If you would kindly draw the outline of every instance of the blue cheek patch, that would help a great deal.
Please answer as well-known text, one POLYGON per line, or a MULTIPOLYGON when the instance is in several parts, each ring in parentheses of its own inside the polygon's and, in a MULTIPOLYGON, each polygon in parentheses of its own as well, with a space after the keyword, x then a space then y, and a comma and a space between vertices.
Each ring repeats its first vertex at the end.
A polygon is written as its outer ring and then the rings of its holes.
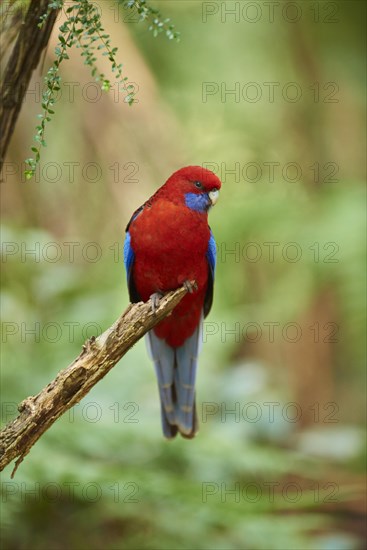
POLYGON ((210 200, 207 193, 202 193, 198 194, 194 193, 185 193, 185 203, 187 207, 195 211, 202 212, 206 211, 210 204, 210 200))

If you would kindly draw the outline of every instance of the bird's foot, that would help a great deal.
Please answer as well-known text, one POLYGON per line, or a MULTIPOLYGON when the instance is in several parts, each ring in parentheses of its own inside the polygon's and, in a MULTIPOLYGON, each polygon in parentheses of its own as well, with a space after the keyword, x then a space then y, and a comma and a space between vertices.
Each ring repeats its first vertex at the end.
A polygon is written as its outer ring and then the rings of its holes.
POLYGON ((150 296, 152 312, 155 313, 155 312, 159 305, 159 303, 164 294, 160 291, 157 291, 150 296))
POLYGON ((197 284, 194 280, 193 284, 191 281, 187 280, 183 283, 184 288, 191 294, 195 291, 196 291, 198 287, 197 288, 197 284))

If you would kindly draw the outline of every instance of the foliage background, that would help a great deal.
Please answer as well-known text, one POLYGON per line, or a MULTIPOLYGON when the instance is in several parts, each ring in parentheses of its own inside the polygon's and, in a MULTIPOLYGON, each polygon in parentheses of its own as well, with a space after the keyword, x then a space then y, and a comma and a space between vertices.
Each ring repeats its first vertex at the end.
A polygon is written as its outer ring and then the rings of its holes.
MULTIPOLYGON (((298 23, 288 22, 281 3, 270 23, 266 3, 259 2, 261 18, 253 23, 221 12, 235 2, 213 2, 219 12, 203 20, 204 2, 185 0, 154 2, 182 33, 180 43, 157 38, 109 1, 99 2, 105 27, 111 35, 130 80, 139 84, 138 103, 129 109, 113 92, 99 96, 77 50, 63 66, 61 95, 48 135, 39 177, 25 184, 22 174, 39 105, 40 72, 34 77, 16 128, 2 181, 2 241, 20 247, 2 257, 2 423, 16 415, 16 403, 36 392, 77 355, 85 338, 110 325, 128 303, 122 259, 123 230, 132 212, 180 165, 211 163, 223 180, 221 199, 209 220, 219 244, 215 300, 201 357, 197 392, 202 414, 208 402, 216 404, 216 413, 203 418, 197 439, 166 442, 161 435, 159 406, 154 373, 142 342, 69 414, 44 435, 11 481, 9 468, 2 475, 2 537, 6 548, 70 548, 357 549, 363 547, 364 512, 365 323, 364 202, 365 111, 364 106, 365 68, 364 6, 363 2, 296 2, 302 14, 298 23), (217 92, 203 101, 203 87, 208 81, 233 90, 236 83, 258 82, 262 95, 257 103, 217 92), (303 92, 299 102, 286 100, 281 93, 287 82, 296 82, 303 92), (287 323, 296 323, 303 335, 295 343, 280 332, 287 323), (284 251, 287 243, 297 243, 302 255, 297 262, 290 261, 295 248, 284 251), (268 100, 266 82, 278 82, 273 102, 268 100), (288 405, 295 402, 302 415, 297 423, 286 419, 295 413, 288 405), (301 169, 301 178, 282 169, 293 162, 301 169), (270 181, 265 163, 277 162, 274 181, 270 181), (329 81, 337 85, 336 102, 329 102, 329 81), (273 262, 268 255, 268 242, 278 243, 273 262), (248 162, 261 167, 262 176, 257 180, 248 162), (271 340, 266 323, 279 323, 271 340), (273 422, 266 403, 277 403, 273 422), (320 163, 319 182, 315 181, 315 163, 320 163), (274 499, 269 497, 269 484, 275 484, 274 499), (315 83, 319 83, 320 99, 315 101, 315 83), (262 255, 255 262, 253 242, 262 255), (76 243, 74 259, 67 243, 76 243), (34 327, 40 337, 25 332, 34 327), (330 166, 337 171, 330 182, 330 166), (240 175, 228 172, 238 166, 240 175)), ((52 62, 56 30, 43 67, 52 62)))

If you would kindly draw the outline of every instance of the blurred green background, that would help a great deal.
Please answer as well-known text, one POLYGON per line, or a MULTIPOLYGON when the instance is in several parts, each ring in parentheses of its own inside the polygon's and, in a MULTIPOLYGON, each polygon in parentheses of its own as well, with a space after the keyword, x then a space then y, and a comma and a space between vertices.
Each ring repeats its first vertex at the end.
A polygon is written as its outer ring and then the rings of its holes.
MULTIPOLYGON (((87 396, 40 439, 11 481, 9 466, 2 475, 2 535, 4 548, 21 549, 287 549, 357 550, 364 547, 365 351, 365 4, 360 2, 215 2, 156 0, 152 3, 174 22, 182 37, 179 43, 153 37, 145 25, 110 2, 99 2, 105 27, 131 81, 137 84, 139 102, 129 109, 114 91, 101 95, 76 50, 63 67, 61 92, 36 180, 24 183, 22 173, 39 111, 42 74, 37 71, 30 85, 9 151, 2 184, 2 424, 16 416, 16 403, 40 390, 78 354, 85 339, 109 327, 128 304, 122 257, 123 231, 133 210, 155 191, 174 170, 191 163, 213 168, 223 180, 220 200, 209 219, 219 247, 214 305, 205 325, 197 388, 201 428, 196 440, 166 442, 161 434, 159 403, 154 373, 142 341, 87 396)), ((55 31, 44 62, 44 71, 51 64, 57 35, 55 31)))

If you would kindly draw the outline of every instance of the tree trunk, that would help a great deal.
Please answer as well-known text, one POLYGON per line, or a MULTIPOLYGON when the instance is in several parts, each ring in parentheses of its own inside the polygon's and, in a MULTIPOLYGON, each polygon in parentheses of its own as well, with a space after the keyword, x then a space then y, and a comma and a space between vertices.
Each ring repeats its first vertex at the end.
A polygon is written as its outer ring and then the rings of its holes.
POLYGON ((31 78, 32 73, 38 65, 43 51, 47 45, 59 10, 52 10, 41 30, 38 26, 41 16, 47 12, 49 0, 31 0, 29 7, 24 20, 20 25, 19 10, 16 3, 10 4, 9 8, 15 11, 10 16, 10 23, 4 31, 9 37, 10 43, 14 37, 14 27, 19 27, 18 35, 14 46, 2 75, 0 86, 0 172, 2 169, 8 147, 22 105, 23 99, 31 78))

